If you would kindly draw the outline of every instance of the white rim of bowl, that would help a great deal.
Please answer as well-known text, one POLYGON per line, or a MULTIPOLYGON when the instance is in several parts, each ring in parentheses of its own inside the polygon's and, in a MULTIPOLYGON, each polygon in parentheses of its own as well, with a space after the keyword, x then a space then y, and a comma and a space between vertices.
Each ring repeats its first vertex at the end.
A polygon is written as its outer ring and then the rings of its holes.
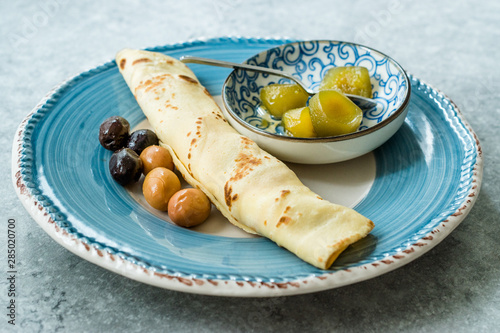
POLYGON ((406 72, 400 64, 391 57, 382 52, 361 44, 350 42, 334 40, 304 40, 280 45, 258 53, 246 59, 243 63, 247 63, 247 61, 263 53, 266 53, 273 49, 282 48, 291 45, 296 45, 300 43, 315 42, 323 43, 328 42, 340 43, 353 45, 379 55, 386 58, 397 67, 397 68, 404 76, 404 80, 407 87, 405 96, 403 102, 393 114, 379 123, 366 129, 348 134, 336 136, 313 138, 304 138, 287 136, 271 133, 253 126, 236 115, 232 109, 227 103, 226 98, 225 89, 228 83, 230 77, 234 75, 237 69, 233 70, 228 76, 224 82, 221 93, 224 107, 229 115, 241 125, 251 131, 255 133, 279 140, 301 142, 305 143, 332 142, 345 141, 370 134, 387 125, 399 117, 405 110, 409 104, 411 93, 411 86, 409 78, 406 72))

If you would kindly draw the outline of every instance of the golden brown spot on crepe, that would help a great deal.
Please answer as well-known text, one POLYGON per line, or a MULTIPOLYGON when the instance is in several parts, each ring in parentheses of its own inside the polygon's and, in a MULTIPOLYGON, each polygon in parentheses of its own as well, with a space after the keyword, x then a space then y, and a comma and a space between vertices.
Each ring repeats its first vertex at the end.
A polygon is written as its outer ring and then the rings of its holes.
POLYGON ((280 197, 275 198, 275 202, 278 202, 281 198, 285 198, 290 192, 290 190, 282 190, 280 196, 280 197))
POLYGON ((167 58, 166 63, 172 65, 174 64, 173 60, 169 59, 168 60, 167 58))
POLYGON ((144 82, 141 81, 137 87, 136 86, 135 90, 146 88, 146 92, 157 87, 162 84, 165 79, 168 76, 172 76, 169 74, 164 74, 156 76, 152 79, 149 79, 144 82))
POLYGON ((229 181, 225 183, 224 190, 224 194, 226 206, 228 207, 229 211, 231 210, 232 200, 232 188, 229 183, 229 181))
POLYGON ((159 96, 158 96, 154 98, 156 99, 154 100, 159 100, 159 96))
POLYGON ((122 59, 121 60, 119 65, 122 70, 123 70, 126 64, 126 59, 124 58, 122 59))
POLYGON ((318 199, 322 200, 324 199, 319 196, 317 196, 318 199))
POLYGON ((163 83, 162 81, 165 79, 161 78, 159 79, 153 83, 150 84, 145 90, 145 92, 148 92, 152 90, 157 87, 163 83))
POLYGON ((224 195, 226 204, 229 210, 231 209, 232 202, 238 198, 237 194, 232 195, 232 188, 231 183, 240 180, 246 176, 252 171, 255 166, 262 164, 262 160, 257 158, 251 154, 242 151, 238 155, 235 160, 236 164, 234 169, 232 173, 233 174, 226 183, 224 187, 224 195))
POLYGON ((318 257, 318 262, 323 262, 323 261, 322 257, 318 257))
POLYGON ((142 89, 147 86, 151 84, 152 82, 152 81, 148 79, 147 81, 143 82, 141 81, 137 87, 135 87, 134 92, 137 92, 137 90, 142 89))
POLYGON ((345 238, 334 243, 335 244, 327 245, 327 247, 332 248, 338 248, 338 247, 343 245, 344 244, 348 243, 350 239, 348 238, 349 237, 345 238))
POLYGON ((196 142, 196 138, 193 138, 190 144, 191 144, 191 146, 195 144, 196 142))
POLYGON ((281 197, 283 198, 287 196, 290 192, 289 190, 282 190, 281 193, 281 197))
POLYGON ((151 62, 151 59, 145 58, 141 58, 139 59, 138 59, 134 61, 133 61, 132 65, 136 65, 137 63, 146 62, 151 62))
POLYGON ((286 224, 285 225, 289 223, 292 219, 288 216, 282 216, 276 225, 276 227, 278 227, 282 224, 286 224))
POLYGON ((190 83, 192 83, 197 84, 198 82, 198 81, 188 76, 181 74, 180 73, 179 78, 184 80, 190 83))
POLYGON ((245 149, 250 149, 252 144, 254 143, 253 141, 248 138, 244 137, 241 137, 241 140, 243 144, 245 149))
POLYGON ((234 194, 232 198, 232 201, 236 201, 238 197, 238 194, 234 194))
POLYGON ((264 158, 269 159, 271 158, 268 156, 264 156, 264 158))
POLYGON ((241 151, 235 160, 236 164, 236 167, 234 171, 234 176, 230 177, 230 181, 236 181, 248 175, 252 170, 253 172, 253 167, 257 166, 262 164, 262 160, 257 158, 251 154, 241 151))
POLYGON ((267 226, 267 220, 265 220, 264 223, 265 226, 267 226))
POLYGON ((166 108, 170 108, 176 110, 178 110, 178 107, 171 104, 166 104, 165 106, 166 108))
POLYGON ((188 132, 187 136, 189 137, 191 133, 192 132, 188 132))
POLYGON ((224 117, 220 114, 222 113, 218 112, 212 111, 212 113, 216 119, 224 120, 224 117))
POLYGON ((191 157, 191 153, 188 153, 187 158, 190 159, 191 157))
POLYGON ((207 96, 211 97, 211 95, 207 89, 205 88, 204 87, 204 92, 207 96))
POLYGON ((375 226, 376 225, 372 222, 374 221, 369 220, 368 223, 369 226, 373 229, 375 226))
POLYGON ((291 208, 292 207, 288 206, 285 208, 284 214, 288 212, 291 208))

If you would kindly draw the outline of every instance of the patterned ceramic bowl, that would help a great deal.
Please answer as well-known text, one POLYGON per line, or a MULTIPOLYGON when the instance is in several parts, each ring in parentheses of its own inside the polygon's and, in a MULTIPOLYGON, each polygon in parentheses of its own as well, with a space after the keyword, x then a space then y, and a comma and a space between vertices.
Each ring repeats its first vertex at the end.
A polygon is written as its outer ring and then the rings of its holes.
POLYGON ((273 120, 262 107, 259 95, 260 91, 264 86, 275 83, 288 83, 288 80, 276 76, 241 70, 234 70, 228 77, 223 85, 222 94, 226 117, 235 129, 252 139, 262 148, 284 161, 308 164, 317 164, 339 162, 360 156, 373 150, 389 139, 401 126, 406 116, 410 98, 411 90, 408 77, 402 67, 387 55, 365 46, 341 41, 306 41, 282 45, 257 54, 244 62, 248 64, 278 69, 293 75, 300 79, 309 87, 317 90, 322 78, 330 68, 338 66, 362 66, 367 68, 370 74, 373 97, 378 106, 364 111, 363 120, 357 132, 340 136, 316 138, 299 138, 286 136, 279 120, 273 120))

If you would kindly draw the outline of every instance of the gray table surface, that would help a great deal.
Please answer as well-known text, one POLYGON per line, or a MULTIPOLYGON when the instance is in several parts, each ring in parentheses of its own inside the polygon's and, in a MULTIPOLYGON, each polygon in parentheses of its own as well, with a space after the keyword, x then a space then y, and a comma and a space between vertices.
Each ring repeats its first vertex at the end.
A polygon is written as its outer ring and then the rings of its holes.
MULTIPOLYGON (((26 332, 226 332, 420 331, 498 331, 500 320, 500 178, 499 174, 500 138, 499 134, 500 108, 497 100, 500 87, 498 58, 500 37, 500 1, 412 1, 406 0, 380 1, 243 1, 239 0, 183 1, 85 1, 49 0, 0 2, 0 92, 2 96, 0 130, 1 164, 4 171, 0 185, 2 225, 0 234, 5 235, 7 218, 15 218, 17 225, 18 262, 16 327, 7 324, 7 279, 2 277, 0 283, 0 330, 26 332), (117 50, 126 47, 141 48, 205 37, 216 37, 225 35, 256 37, 276 36, 303 39, 334 39, 361 42, 393 56, 410 72, 446 93, 460 108, 480 139, 485 161, 481 193, 470 214, 452 234, 431 251, 408 265, 377 278, 337 289, 305 295, 265 299, 253 298, 247 299, 201 296, 160 289, 117 275, 73 255, 46 235, 25 210, 15 194, 10 176, 11 146, 16 127, 44 95, 54 86, 66 78, 112 59, 117 50)), ((0 267, 6 272, 6 236, 0 238, 0 267)))

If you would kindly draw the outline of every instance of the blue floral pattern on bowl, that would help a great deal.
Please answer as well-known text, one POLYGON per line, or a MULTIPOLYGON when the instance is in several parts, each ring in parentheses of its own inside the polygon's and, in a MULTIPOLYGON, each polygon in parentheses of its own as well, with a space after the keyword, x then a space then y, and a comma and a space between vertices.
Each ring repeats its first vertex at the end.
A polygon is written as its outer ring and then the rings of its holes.
MULTIPOLYGON (((321 81, 327 71, 333 67, 344 66, 362 66, 368 69, 371 79, 373 98, 378 106, 368 110, 364 110, 364 116, 359 131, 369 128, 391 117, 403 103, 408 93, 408 80, 406 74, 399 64, 387 56, 375 50, 358 44, 336 41, 303 41, 279 46, 260 53, 246 60, 244 63, 281 70, 298 78, 309 87, 317 91, 321 81)), ((227 79, 223 91, 226 103, 236 115, 244 121, 257 128, 273 134, 283 135, 284 133, 279 120, 272 119, 260 105, 259 93, 264 86, 275 83, 289 83, 289 80, 266 74, 242 70, 234 70, 227 79)))

